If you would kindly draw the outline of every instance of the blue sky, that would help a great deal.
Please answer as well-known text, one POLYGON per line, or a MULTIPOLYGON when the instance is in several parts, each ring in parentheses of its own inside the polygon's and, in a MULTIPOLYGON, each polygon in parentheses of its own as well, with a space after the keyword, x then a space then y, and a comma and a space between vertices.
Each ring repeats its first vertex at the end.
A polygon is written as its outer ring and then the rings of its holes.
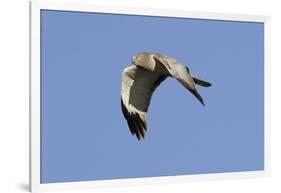
POLYGON ((102 14, 54 11, 43 10, 41 16, 41 183, 110 179, 212 173, 263 170, 264 166, 263 154, 264 121, 263 92, 263 49, 264 27, 262 23, 237 22, 208 20, 102 14), (148 132, 145 140, 139 141, 131 135, 120 108, 120 96, 121 76, 123 69, 131 64, 131 56, 142 51, 159 52, 172 56, 188 66, 193 74, 212 83, 212 88, 197 87, 206 104, 205 108, 175 79, 169 78, 160 85, 153 95, 148 114, 148 132))

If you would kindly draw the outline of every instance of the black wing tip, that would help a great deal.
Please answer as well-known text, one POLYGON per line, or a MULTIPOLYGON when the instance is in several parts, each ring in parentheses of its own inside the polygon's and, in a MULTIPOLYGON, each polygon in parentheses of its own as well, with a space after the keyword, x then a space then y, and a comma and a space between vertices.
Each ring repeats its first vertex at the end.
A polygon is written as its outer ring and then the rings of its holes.
POLYGON ((135 113, 130 113, 127 109, 123 101, 121 96, 121 105, 122 111, 124 116, 127 121, 128 126, 130 131, 132 135, 136 135, 136 136, 139 141, 143 139, 145 139, 145 134, 147 130, 147 126, 145 122, 140 118, 139 114, 135 113))
POLYGON ((204 100, 203 102, 203 98, 202 100, 198 99, 201 104, 205 107, 206 106, 204 100))
POLYGON ((212 85, 212 83, 206 82, 205 81, 204 87, 211 87, 212 85))
MULTIPOLYGON (((135 124, 134 126, 130 126, 129 127, 131 132, 133 136, 135 135, 139 142, 140 141, 141 141, 145 139, 145 130, 142 128, 135 127, 135 124)), ((132 122, 128 120, 127 121, 129 126, 129 124, 129 122, 132 122)))
POLYGON ((206 106, 204 102, 205 101, 200 101, 203 106, 205 107, 206 106))
POLYGON ((203 87, 209 87, 213 85, 211 83, 204 80, 198 79, 200 78, 192 77, 194 81, 197 85, 199 85, 203 87))
POLYGON ((206 82, 205 87, 211 87, 212 85, 212 83, 208 82, 206 82))
POLYGON ((191 92, 199 101, 203 106, 206 106, 202 97, 196 89, 194 90, 191 91, 191 92))
POLYGON ((131 128, 134 132, 136 135, 139 141, 140 140, 145 138, 146 129, 147 130, 145 122, 141 119, 138 113, 131 113, 129 118, 126 120, 131 123, 132 128, 131 128))
POLYGON ((141 136, 137 135, 136 136, 138 140, 139 141, 143 141, 145 138, 145 136, 141 136))

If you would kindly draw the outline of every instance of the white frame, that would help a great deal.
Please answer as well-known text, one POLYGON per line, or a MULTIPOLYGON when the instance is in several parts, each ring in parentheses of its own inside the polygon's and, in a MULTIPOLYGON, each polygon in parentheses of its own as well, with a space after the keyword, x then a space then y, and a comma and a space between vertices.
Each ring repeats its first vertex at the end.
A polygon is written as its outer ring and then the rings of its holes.
POLYGON ((270 104, 269 97, 270 89, 269 85, 270 69, 270 54, 269 50, 270 36, 270 16, 247 15, 218 13, 196 12, 177 10, 149 9, 119 6, 107 6, 95 4, 89 4, 79 2, 75 3, 71 2, 53 2, 44 0, 42 1, 34 1, 30 2, 30 180, 30 191, 33 192, 56 190, 62 190, 71 189, 113 187, 139 185, 143 185, 163 183, 169 183, 193 181, 242 178, 269 176, 270 172, 269 148, 270 122, 269 110, 270 104), (89 12, 110 13, 133 15, 160 16, 186 18, 192 18, 216 20, 222 20, 254 22, 263 22, 265 27, 264 36, 264 112, 264 159, 265 167, 263 171, 238 172, 231 173, 211 174, 189 175, 180 176, 156 177, 110 180, 90 181, 44 184, 40 184, 40 9, 89 12))

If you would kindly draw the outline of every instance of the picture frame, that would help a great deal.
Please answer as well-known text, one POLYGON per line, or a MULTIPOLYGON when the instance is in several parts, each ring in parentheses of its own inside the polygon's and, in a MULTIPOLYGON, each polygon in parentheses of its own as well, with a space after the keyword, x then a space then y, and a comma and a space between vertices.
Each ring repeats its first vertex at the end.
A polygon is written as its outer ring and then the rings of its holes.
POLYGON ((30 180, 30 191, 35 192, 59 190, 90 188, 116 187, 155 184, 176 183, 182 183, 190 181, 197 181, 214 180, 243 178, 268 176, 270 172, 270 117, 269 113, 270 95, 269 97, 270 89, 269 83, 270 69, 270 16, 249 15, 222 13, 201 12, 181 10, 148 9, 135 7, 115 6, 109 6, 79 2, 75 3, 71 2, 37 1, 30 1, 30 180), (41 169, 41 128, 41 69, 41 35, 41 16, 40 14, 42 10, 48 10, 72 12, 72 11, 84 13, 97 13, 108 14, 141 16, 164 17, 173 18, 194 19, 215 20, 245 22, 258 22, 264 24, 264 169, 260 171, 246 171, 236 172, 216 173, 198 174, 171 176, 159 176, 124 179, 118 179, 87 181, 75 181, 52 183, 40 183, 41 169))

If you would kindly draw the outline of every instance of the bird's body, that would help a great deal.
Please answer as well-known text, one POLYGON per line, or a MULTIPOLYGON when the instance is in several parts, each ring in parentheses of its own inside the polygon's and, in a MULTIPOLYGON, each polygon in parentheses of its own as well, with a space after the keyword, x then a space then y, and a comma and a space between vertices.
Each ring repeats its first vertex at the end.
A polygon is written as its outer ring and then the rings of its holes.
POLYGON ((202 86, 207 87, 211 86, 211 84, 205 81, 199 79, 191 75, 190 70, 185 66, 173 58, 168 56, 157 53, 142 52, 132 57, 132 63, 136 66, 131 66, 124 69, 122 76, 121 95, 121 104, 123 113, 128 123, 128 125, 132 134, 137 136, 138 139, 144 138, 147 129, 146 120, 146 115, 150 102, 151 97, 154 91, 160 84, 163 81, 168 77, 172 77, 175 78, 186 88, 204 105, 203 98, 199 94, 194 84, 198 84, 202 86))
POLYGON ((165 66, 161 64, 157 61, 153 57, 160 54, 155 54, 144 52, 145 53, 141 53, 135 56, 133 56, 132 63, 136 65, 136 66, 144 69, 154 73, 166 76, 171 76, 171 75, 165 66))

